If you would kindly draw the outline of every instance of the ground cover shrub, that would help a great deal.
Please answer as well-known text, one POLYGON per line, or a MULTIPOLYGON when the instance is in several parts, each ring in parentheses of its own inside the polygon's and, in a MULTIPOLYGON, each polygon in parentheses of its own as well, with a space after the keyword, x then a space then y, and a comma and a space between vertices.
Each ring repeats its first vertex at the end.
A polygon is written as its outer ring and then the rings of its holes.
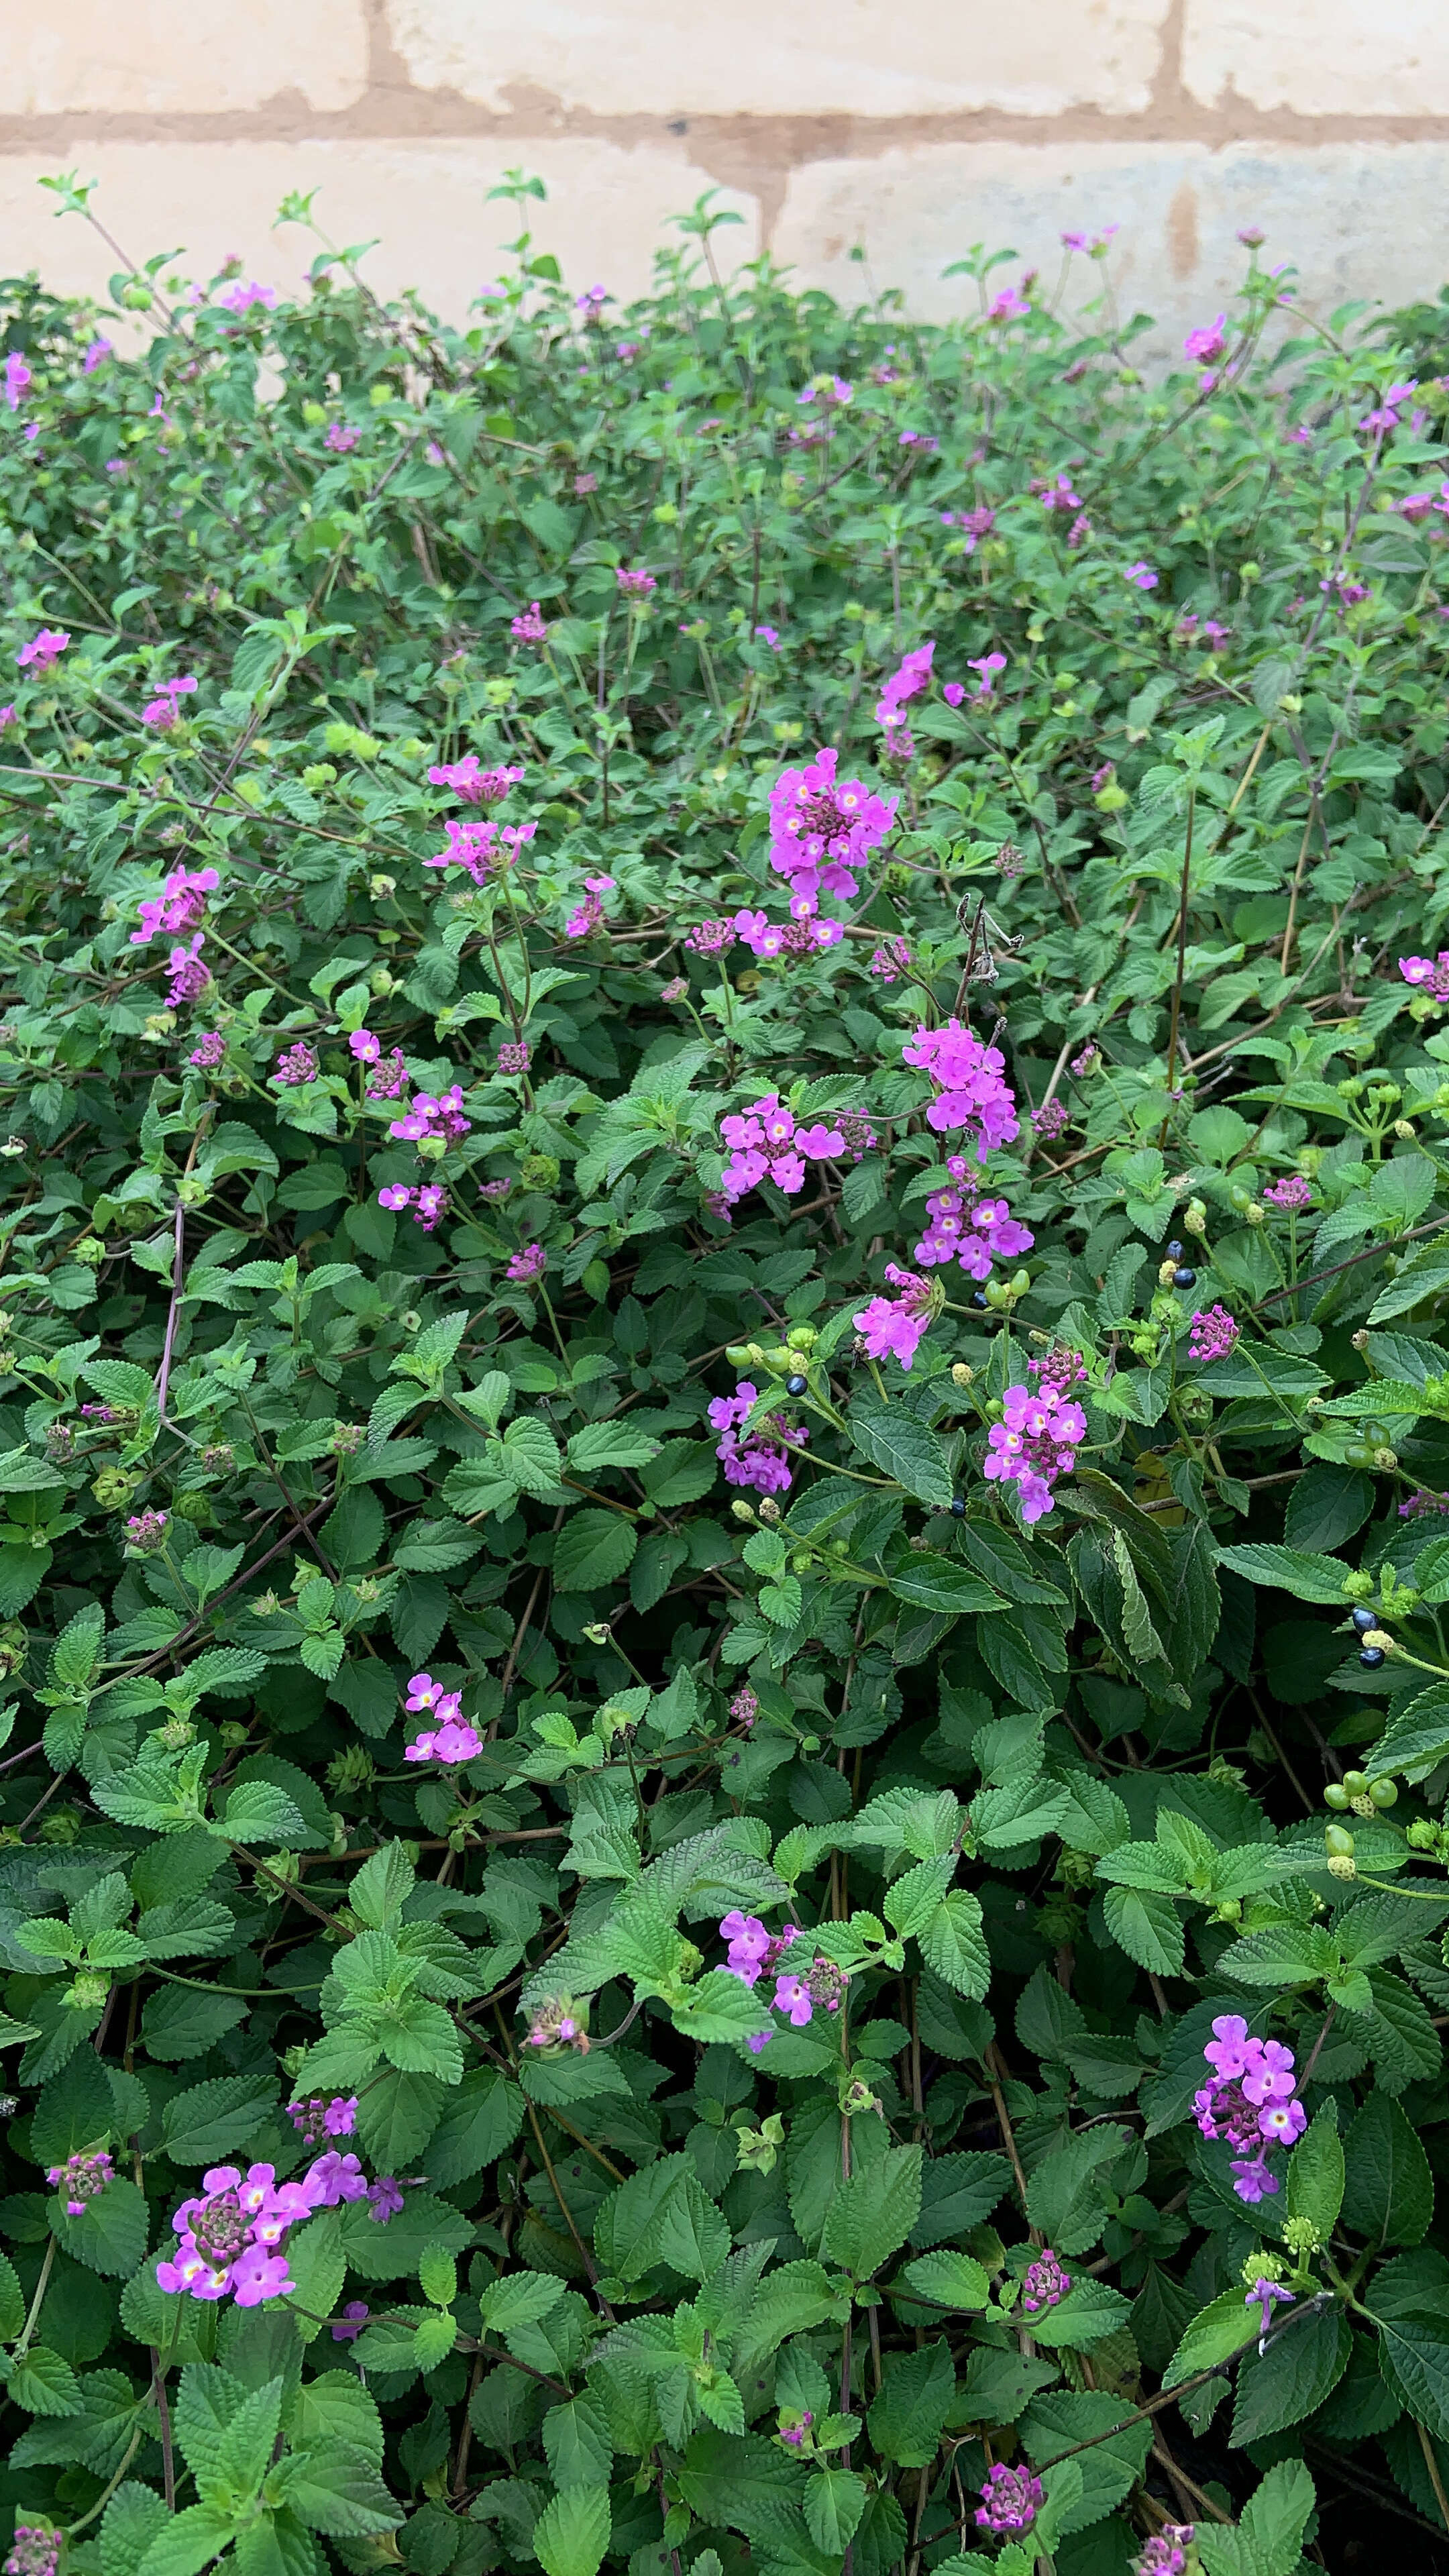
POLYGON ((1273 2576, 1345 2560, 1349 2493, 1435 2551, 1449 2474, 1445 2075, 1449 1510, 1445 388, 1411 382, 1393 327, 1305 327, 1249 242, 1242 301, 1149 383, 1112 308, 1105 243, 1071 242, 1062 290, 967 260, 960 325, 924 330, 887 298, 849 314, 760 263, 721 285, 707 204, 638 306, 568 291, 525 233, 465 332, 376 299, 325 245, 299 305, 230 270, 191 293, 166 258, 116 276, 113 318, 11 288, 0 419, 5 641, 0 1420, 0 1910, 9 2081, 0 2300, 15 2575, 188 2576, 541 2567, 545 2576, 907 2576, 967 2564, 1273 2576))

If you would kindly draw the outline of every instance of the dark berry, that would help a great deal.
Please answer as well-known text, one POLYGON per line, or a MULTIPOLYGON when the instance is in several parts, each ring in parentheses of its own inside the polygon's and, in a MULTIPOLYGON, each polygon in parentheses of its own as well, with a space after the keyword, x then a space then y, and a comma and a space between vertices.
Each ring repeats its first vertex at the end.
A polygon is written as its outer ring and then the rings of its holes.
POLYGON ((1352 1625, 1361 1634, 1366 1634, 1378 1625, 1378 1614, 1366 1605, 1359 1605, 1352 1611, 1352 1625))
POLYGON ((786 1381, 786 1393, 792 1397, 797 1397, 805 1393, 807 1389, 808 1381, 804 1375, 797 1373, 791 1375, 786 1381))
POLYGON ((959 1519, 964 1517, 966 1512, 966 1504, 964 1498, 956 1495, 952 1500, 950 1506, 951 1515, 959 1519))
POLYGON ((1179 1266, 1174 1273, 1172 1285, 1179 1289, 1191 1289, 1197 1285, 1197 1273, 1191 1266, 1179 1266))
POLYGON ((1363 1668, 1373 1670, 1380 1668, 1385 1661, 1385 1649, 1378 1647, 1364 1647, 1360 1652, 1358 1660, 1363 1668))
POLYGON ((1184 1246, 1181 1240, 1174 1239, 1168 1242, 1165 1248, 1167 1257, 1177 1261, 1181 1260, 1184 1250, 1184 1246))
POLYGON ((979 1308, 984 1308, 987 1302, 984 1290, 978 1289, 973 1292, 972 1303, 979 1308))

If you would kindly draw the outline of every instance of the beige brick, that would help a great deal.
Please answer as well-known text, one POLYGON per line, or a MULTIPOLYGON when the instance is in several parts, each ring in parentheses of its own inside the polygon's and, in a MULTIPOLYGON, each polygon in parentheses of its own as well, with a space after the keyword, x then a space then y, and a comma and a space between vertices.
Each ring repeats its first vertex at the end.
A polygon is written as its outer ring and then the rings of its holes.
MULTIPOLYGON (((112 143, 86 148, 85 172, 100 178, 95 210, 134 259, 172 244, 186 243, 176 272, 205 277, 233 250, 243 257, 248 275, 291 292, 300 286, 317 244, 300 226, 271 230, 276 208, 287 190, 317 188, 316 218, 336 243, 355 243, 382 236, 363 272, 383 296, 417 284, 445 318, 461 322, 480 287, 499 273, 502 245, 519 229, 515 208, 486 198, 516 150, 497 141, 308 142, 299 143, 112 143)), ((680 240, 664 227, 711 182, 680 146, 631 149, 599 140, 531 141, 526 160, 548 187, 548 201, 528 207, 537 245, 554 252, 572 285, 603 280, 622 298, 645 290, 659 244, 680 240)), ((36 182, 56 165, 54 155, 0 157, 0 233, 12 271, 36 266, 53 291, 104 296, 115 257, 80 219, 54 222, 54 202, 36 182)), ((726 192, 717 201, 746 218, 718 238, 730 263, 754 257, 760 243, 753 199, 726 192)))
POLYGON ((538 94, 601 114, 901 115, 993 108, 1049 115, 1078 104, 1134 114, 1148 102, 1168 0, 1037 0, 1016 9, 988 0, 740 0, 524 0, 384 0, 391 37, 416 84, 454 90, 499 112, 538 94))
MULTIPOLYGON (((1133 353, 1154 362, 1179 359, 1184 332, 1229 306, 1245 264, 1237 229, 1260 224, 1269 238, 1261 258, 1295 263, 1300 307, 1323 316, 1348 297, 1380 298, 1385 304, 1438 291, 1444 263, 1432 213, 1449 189, 1449 143, 1233 146, 1218 153, 1200 146, 1062 143, 1033 145, 928 145, 795 169, 771 246, 803 284, 822 286, 852 304, 867 287, 901 287, 911 311, 932 319, 970 311, 975 291, 967 278, 943 279, 942 270, 974 242, 1015 247, 1023 267, 1037 267, 1049 292, 1059 274, 1061 232, 1120 224, 1107 273, 1122 318, 1142 310, 1156 319, 1133 353), (857 244, 868 254, 865 270, 848 256, 857 244)), ((1101 271, 1076 259, 1062 310, 1069 319, 1100 283, 1101 271)), ((1019 269, 1004 266, 992 283, 1016 279, 1019 269)))
POLYGON ((1264 112, 1288 108, 1303 114, 1441 116, 1449 112, 1449 7, 1444 0, 1394 0, 1388 8, 1373 8, 1361 0, 1187 0, 1184 36, 1184 80, 1192 96, 1207 104, 1235 97, 1264 112))
POLYGON ((368 70, 362 0, 200 0, 52 0, 38 7, 25 0, 0 0, 0 108, 7 117, 92 111, 126 115, 248 110, 289 91, 322 111, 345 108, 361 94, 368 70))

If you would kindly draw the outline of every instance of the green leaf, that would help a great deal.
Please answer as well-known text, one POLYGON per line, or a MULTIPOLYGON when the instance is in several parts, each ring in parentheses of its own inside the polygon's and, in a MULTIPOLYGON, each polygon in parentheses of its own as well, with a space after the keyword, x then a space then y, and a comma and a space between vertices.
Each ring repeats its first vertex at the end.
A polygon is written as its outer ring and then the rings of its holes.
POLYGON ((891 2148, 877 2163, 844 2182, 832 2200, 825 2224, 821 2251, 861 2281, 870 2280, 883 2263, 907 2241, 921 2206, 923 2150, 918 2146, 891 2148))
POLYGON ((1124 1885, 1109 1885, 1104 1889, 1103 1906, 1107 1926, 1114 1940, 1137 1964, 1160 1975, 1181 1974, 1184 1965, 1185 1939, 1183 1923, 1170 1896, 1124 1885))
POLYGON ((917 1936, 925 1963, 954 1991, 972 2000, 985 1998, 990 1980, 990 1963, 979 1900, 968 1890, 952 1890, 945 1896, 917 1936))
POLYGON ((1263 2354, 1246 2356, 1239 2367, 1230 2441, 1236 2446, 1263 2439, 1316 2412, 1347 2369, 1352 2343, 1351 2327, 1341 2308, 1333 2305, 1281 2324, 1263 2354))
POLYGON ((171 2519, 164 2498, 153 2490, 128 2479, 111 2497, 100 2520, 99 2541, 102 2576, 136 2576, 147 2550, 171 2519))
POLYGON ((898 1599, 917 1607, 953 1615, 997 1611, 1006 1605, 980 1576, 953 1559, 926 1554, 905 1559, 890 1575, 890 1589, 898 1599))
POLYGON ((1163 2387, 1171 2387, 1231 2359, 1260 2333, 1259 2312, 1248 2305, 1241 2287, 1227 2290, 1201 2310, 1186 2329, 1163 2376, 1163 2387))
POLYGON ((1345 1610, 1349 1606, 1343 1582, 1350 1569, 1336 1558, 1266 1542, 1233 1547, 1220 1551, 1219 1562, 1252 1583, 1285 1590, 1301 1601, 1345 1610))
POLYGON ((608 2487, 573 2486, 556 2495, 544 2509, 533 2529, 533 2547, 546 2576, 597 2576, 612 2534, 608 2487))
POLYGON ((906 2266, 902 2277, 916 2295, 940 2308, 983 2311, 991 2302, 990 2278, 976 2258, 957 2250, 924 2254, 906 2266))
POLYGON ((197 2576, 230 2545, 237 2526, 232 2515, 201 2503, 172 2514, 141 2560, 136 2576, 197 2576))
POLYGON ((1384 2376, 1410 2412, 1437 2441, 1449 2441, 1449 2340, 1445 2340, 1445 2318, 1442 2311, 1410 2311, 1402 2315, 1375 2317, 1380 2331, 1380 2359, 1384 2376))
POLYGON ((807 2527, 818 2548, 833 2558, 841 2558, 860 2525, 868 2493, 864 2481, 851 2470, 829 2467, 815 2471, 805 2483, 803 2507, 807 2527))
MULTIPOLYGON (((1433 2217, 1434 2185, 1428 2159, 1416 2129, 1390 2094, 1376 2088, 1354 2118, 1342 2149, 1346 2180, 1347 2224, 1374 2247, 1418 2244, 1425 2235, 1433 2217)), ((1295 2161, 1305 2140, 1293 2151, 1295 2161)))
POLYGON ((871 2405, 867 2419, 872 2442, 880 2456, 900 2466, 924 2466, 934 2458, 941 2432, 955 2395, 955 2379, 949 2348, 941 2337, 889 2364, 879 2393, 871 2405))
POLYGON ((244 1844, 267 1843, 300 1847, 308 1838, 308 1829, 299 1808, 285 1792, 269 1782, 253 1780, 237 1784, 230 1793, 222 1819, 211 1829, 227 1839, 244 1844))
POLYGON ((277 2091, 273 2078, 263 2075, 218 2078, 171 2097, 162 2113, 162 2133, 166 2152, 175 2163, 202 2166, 221 2162, 249 2145, 276 2105, 277 2091))
MULTIPOLYGON (((1344 2146, 1339 2139, 1335 2104, 1330 2100, 1319 2112, 1292 2150, 1287 2170, 1286 2201, 1288 2216, 1307 2219, 1317 2232, 1320 2242, 1327 2245, 1344 2201, 1346 2171, 1344 2146)), ((1357 2224, 1358 2206, 1356 2199, 1354 2216, 1357 2224)))
POLYGON ((60 2214, 55 2221, 55 2233, 64 2251, 74 2260, 103 2275, 126 2278, 134 2272, 146 2253, 150 2217, 145 2195, 129 2176, 115 2175, 100 2194, 87 2203, 79 2218, 60 2214))
POLYGON ((921 1501, 937 1509, 948 1510, 955 1490, 948 1454, 938 1435, 897 1403, 885 1402, 864 1388, 852 1398, 848 1419, 852 1442, 859 1453, 921 1501))
POLYGON ((81 2415, 85 2409, 80 2385, 73 2370, 59 2355, 42 2345, 32 2345, 25 2357, 12 2366, 5 2391, 16 2404, 32 2415, 49 2418, 67 2418, 81 2415))
POLYGON ((560 1592, 590 1591, 618 1582, 627 1571, 639 1543, 635 1526, 621 1515, 591 1507, 574 1514, 565 1523, 555 1543, 553 1562, 554 1587, 560 1592))
POLYGON ((286 2489, 288 2507, 308 2527, 342 2539, 363 2540, 397 2528, 405 2518, 403 2509, 389 2494, 378 2465, 364 2451, 334 2440, 307 2455, 292 2476, 286 2489))

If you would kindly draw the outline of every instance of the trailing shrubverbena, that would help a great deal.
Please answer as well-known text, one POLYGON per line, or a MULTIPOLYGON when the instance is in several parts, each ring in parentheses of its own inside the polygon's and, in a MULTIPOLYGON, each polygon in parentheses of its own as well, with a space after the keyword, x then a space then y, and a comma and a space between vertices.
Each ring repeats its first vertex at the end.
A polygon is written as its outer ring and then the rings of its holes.
POLYGON ((0 436, 6 568, 0 1342, 3 2006, 12 2088, 0 2301, 16 2575, 179 2576, 532 2566, 551 2576, 912 2576, 950 2564, 1287 2576, 1343 2478, 1434 2532, 1449 2518, 1449 2247, 1434 2211, 1445 2156, 1449 1769, 1449 1029, 1444 386, 1419 383, 1388 330, 1302 329, 1252 244, 1238 317, 1193 332, 1184 374, 1144 384, 1085 242, 1053 306, 1026 279, 937 330, 670 254, 644 303, 566 294, 525 233, 467 332, 377 301, 325 250, 300 306, 229 275, 188 294, 163 260, 113 286, 120 321, 12 288, 0 436))

